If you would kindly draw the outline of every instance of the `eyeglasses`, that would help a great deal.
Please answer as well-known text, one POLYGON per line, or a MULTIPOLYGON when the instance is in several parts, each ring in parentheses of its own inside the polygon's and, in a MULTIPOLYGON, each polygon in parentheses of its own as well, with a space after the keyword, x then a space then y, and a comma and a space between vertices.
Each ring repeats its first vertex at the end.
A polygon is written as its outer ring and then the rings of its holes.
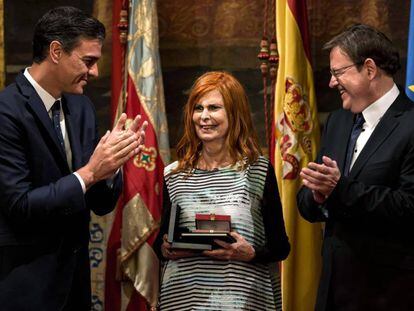
POLYGON ((330 74, 336 78, 338 78, 342 75, 350 68, 354 66, 358 66, 362 64, 360 63, 354 63, 337 69, 330 69, 330 74))

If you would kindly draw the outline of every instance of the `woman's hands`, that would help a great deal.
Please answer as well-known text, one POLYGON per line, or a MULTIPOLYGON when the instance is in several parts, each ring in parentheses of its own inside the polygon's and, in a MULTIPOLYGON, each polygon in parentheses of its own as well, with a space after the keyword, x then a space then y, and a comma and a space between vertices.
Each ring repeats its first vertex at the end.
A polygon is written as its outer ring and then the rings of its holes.
POLYGON ((188 250, 171 249, 171 244, 167 241, 167 237, 166 233, 163 237, 163 243, 161 246, 161 251, 164 258, 171 260, 176 260, 182 258, 191 257, 196 256, 201 254, 210 257, 220 260, 235 260, 247 262, 251 261, 255 256, 255 251, 251 244, 246 241, 241 235, 235 232, 230 233, 237 241, 233 243, 227 243, 218 239, 213 241, 222 248, 214 250, 208 251, 199 252, 188 250))
POLYGON ((241 235, 235 232, 229 233, 237 240, 233 243, 227 243, 223 241, 219 240, 214 240, 215 243, 222 247, 222 248, 214 250, 208 251, 203 251, 202 254, 219 260, 235 260, 247 262, 251 261, 255 256, 255 251, 252 245, 245 240, 241 235))
POLYGON ((181 258, 192 257, 200 254, 200 252, 197 252, 189 250, 184 250, 174 249, 174 251, 171 247, 171 242, 170 244, 167 240, 167 234, 163 234, 163 243, 161 246, 161 252, 164 258, 171 260, 176 260, 181 258))

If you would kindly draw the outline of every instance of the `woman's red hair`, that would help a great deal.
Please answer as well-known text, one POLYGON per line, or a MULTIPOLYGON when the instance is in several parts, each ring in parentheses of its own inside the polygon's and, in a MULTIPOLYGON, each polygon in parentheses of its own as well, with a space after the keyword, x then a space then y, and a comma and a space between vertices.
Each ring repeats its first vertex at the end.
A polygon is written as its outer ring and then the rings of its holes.
POLYGON ((191 89, 188 100, 184 108, 184 133, 177 146, 178 167, 173 171, 190 171, 196 167, 202 147, 202 143, 196 133, 193 118, 193 114, 195 107, 206 94, 214 90, 218 90, 223 98, 224 106, 227 113, 229 126, 228 133, 226 140, 233 165, 240 162, 243 169, 249 164, 255 162, 261 153, 256 132, 253 126, 247 95, 243 87, 236 78, 226 72, 207 72, 197 79, 191 89))

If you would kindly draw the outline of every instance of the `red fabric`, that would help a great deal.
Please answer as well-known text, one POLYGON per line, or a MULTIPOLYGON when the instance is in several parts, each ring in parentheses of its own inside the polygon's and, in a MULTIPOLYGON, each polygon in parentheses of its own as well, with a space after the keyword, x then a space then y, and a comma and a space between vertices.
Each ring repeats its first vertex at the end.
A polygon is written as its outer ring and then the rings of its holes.
POLYGON ((231 220, 231 216, 229 215, 225 215, 207 214, 196 214, 195 217, 196 221, 199 220, 203 220, 220 221, 229 221, 231 220))
POLYGON ((141 105, 135 87, 131 78, 129 76, 128 83, 128 101, 126 107, 126 111, 128 118, 132 118, 139 114, 141 115, 142 119, 148 122, 148 126, 146 130, 145 143, 145 147, 155 147, 157 154, 155 162, 156 168, 152 171, 148 171, 142 168, 137 169, 137 168, 130 159, 124 166, 124 188, 125 202, 127 202, 137 194, 135 193, 139 193, 155 220, 159 220, 161 216, 162 196, 162 191, 163 171, 164 165, 159 154, 157 138, 154 128, 149 119, 145 111, 141 105), (154 187, 158 182, 158 196, 154 195, 154 187))
MULTIPOLYGON (((119 311, 121 307, 121 283, 116 280, 117 268, 117 252, 121 245, 122 208, 118 207, 124 201, 120 198, 116 209, 113 223, 108 240, 106 252, 105 290, 105 300, 104 302, 105 310, 110 311, 119 311)), ((122 8, 122 0, 113 0, 112 42, 112 62, 111 85, 111 91, 112 95, 111 100, 111 120, 113 125, 117 110, 118 108, 118 102, 122 86, 122 56, 124 47, 120 44, 118 25, 120 16, 120 12, 122 8)))
MULTIPOLYGON (((106 286, 105 291, 105 310, 110 311, 117 311, 121 310, 121 283, 115 279, 117 262, 117 252, 121 245, 122 212, 124 205, 129 202, 138 192, 155 220, 159 220, 161 216, 162 197, 163 163, 157 149, 157 156, 155 160, 156 167, 153 171, 149 171, 143 168, 137 168, 132 159, 125 164, 123 172, 124 184, 123 195, 119 202, 107 246, 106 286), (155 195, 155 187, 158 183, 158 195, 155 195)), ((128 99, 125 111, 129 119, 133 119, 137 114, 141 114, 142 120, 146 120, 149 124, 146 133, 145 146, 157 146, 157 138, 153 127, 144 109, 142 109, 135 87, 131 78, 129 76, 128 83, 128 99)), ((147 309, 145 300, 137 293, 135 292, 128 305, 127 310, 133 310, 138 311, 147 309)), ((151 246, 155 238, 155 232, 147 241, 151 246)))
POLYGON ((122 4, 123 0, 113 0, 113 10, 112 33, 112 61, 111 84, 111 117, 112 123, 116 115, 116 111, 118 107, 118 102, 121 91, 123 78, 122 75, 122 56, 124 52, 125 47, 120 44, 118 25, 120 17, 120 12, 122 8, 122 4))
POLYGON ((288 5, 298 25, 302 37, 303 45, 305 52, 307 58, 310 64, 312 64, 310 49, 310 43, 309 45, 310 40, 308 23, 307 14, 306 0, 287 0, 288 5))
POLYGON ((147 306, 146 305, 146 300, 136 292, 134 292, 126 309, 126 311, 133 311, 148 310, 147 306))
MULTIPOLYGON (((133 80, 128 75, 127 87, 128 97, 125 109, 128 119, 133 119, 137 114, 141 114, 143 120, 147 120, 149 125, 146 131, 145 147, 149 148, 152 147, 156 150, 155 165, 155 169, 151 171, 135 166, 132 158, 125 164, 123 172, 124 184, 123 194, 118 203, 112 228, 109 236, 107 248, 107 259, 105 283, 105 310, 110 311, 121 311, 121 283, 116 280, 117 258, 118 250, 121 246, 122 210, 126 203, 138 193, 139 194, 155 220, 159 220, 161 216, 163 171, 164 165, 159 154, 157 136, 150 119, 141 105, 133 80)), ((122 61, 125 54, 119 40, 119 32, 117 27, 122 6, 122 0, 115 0, 113 6, 113 41, 112 50, 113 54, 112 71, 112 98, 111 103, 112 121, 116 117, 116 113, 122 89, 123 74, 122 73, 122 61)), ((133 293, 126 310, 142 311, 147 310, 145 299, 137 293, 133 293)), ((155 232, 146 240, 151 246, 155 239, 155 232)))

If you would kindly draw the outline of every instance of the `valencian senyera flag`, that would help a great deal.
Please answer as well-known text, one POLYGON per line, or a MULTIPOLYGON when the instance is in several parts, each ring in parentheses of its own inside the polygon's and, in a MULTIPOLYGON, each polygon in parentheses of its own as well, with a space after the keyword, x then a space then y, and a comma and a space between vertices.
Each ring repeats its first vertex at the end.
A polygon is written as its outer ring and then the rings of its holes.
POLYGON ((143 152, 126 163, 123 168, 124 187, 122 197, 118 203, 108 241, 105 298, 105 311, 129 310, 149 310, 157 305, 159 286, 159 262, 152 246, 159 227, 162 203, 163 171, 164 166, 169 163, 169 145, 162 79, 158 48, 158 26, 156 4, 156 0, 135 0, 129 1, 115 0, 113 11, 113 69, 112 92, 114 121, 122 112, 126 112, 130 122, 139 113, 149 124, 146 132, 145 147, 143 152), (119 20, 120 12, 123 8, 128 10, 128 28, 119 20), (119 41, 119 35, 123 28, 127 33, 127 44, 123 46, 119 41))
POLYGON ((412 0, 411 2, 410 17, 409 27, 408 40, 407 62, 406 75, 406 93, 409 98, 413 101, 414 101, 414 4, 412 0))
POLYGON ((306 5, 305 0, 276 0, 276 26, 277 40, 280 60, 277 76, 275 99, 274 122, 272 131, 275 147, 274 158, 275 168, 283 209, 287 233, 291 244, 291 252, 286 260, 282 264, 282 298, 284 311, 304 311, 313 310, 315 302, 320 273, 321 256, 322 229, 320 224, 311 224, 305 221, 299 214, 296 203, 296 195, 301 185, 300 175, 300 169, 316 158, 319 142, 319 129, 309 45, 309 38, 306 5))

